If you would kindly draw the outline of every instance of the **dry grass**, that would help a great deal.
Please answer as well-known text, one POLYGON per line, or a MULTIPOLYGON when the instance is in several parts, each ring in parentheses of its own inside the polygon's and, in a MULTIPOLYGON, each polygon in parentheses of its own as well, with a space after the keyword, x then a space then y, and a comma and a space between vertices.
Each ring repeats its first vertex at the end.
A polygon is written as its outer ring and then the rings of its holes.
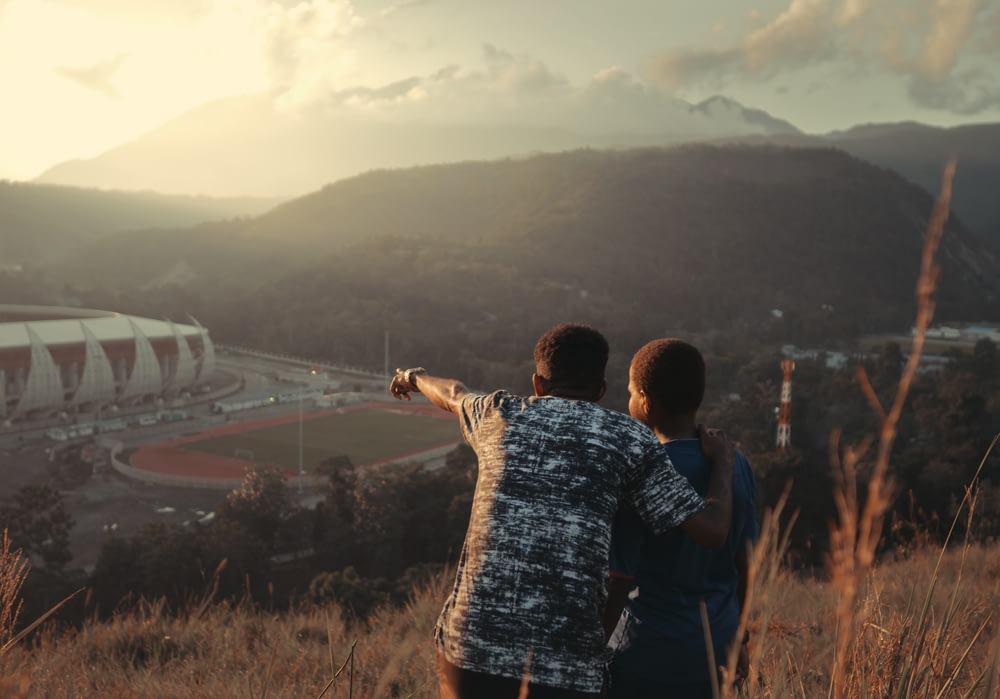
POLYGON ((7 533, 4 529, 0 535, 0 648, 6 648, 15 636, 15 631, 22 607, 20 593, 28 572, 28 560, 22 556, 21 551, 13 548, 7 533))
MULTIPOLYGON (((148 604, 106 622, 91 621, 77 631, 37 631, 33 640, 20 643, 0 660, 0 697, 204 698, 315 698, 436 697, 432 628, 452 578, 444 572, 414 595, 406 608, 380 611, 362 622, 346 622, 337 606, 308 606, 286 613, 269 613, 247 606, 217 605, 179 617, 168 616, 161 605, 148 604)), ((873 565, 863 584, 844 697, 995 697, 986 683, 999 665, 990 641, 999 628, 991 617, 1000 604, 1000 545, 967 544, 944 552, 928 549, 873 565), (913 686, 903 692, 900 683, 906 664, 912 665, 913 686)), ((781 565, 782 533, 776 514, 764 523, 754 589, 754 606, 748 620, 752 635, 752 677, 739 696, 810 699, 830 695, 838 631, 838 588, 830 580, 802 577, 781 565)))
POLYGON ((41 634, 31 648, 23 645, 0 660, 0 697, 152 697, 178 699, 209 699, 215 697, 431 697, 435 686, 431 630, 444 596, 446 576, 417 591, 404 609, 381 611, 360 622, 347 623, 338 608, 310 606, 280 614, 250 608, 220 605, 182 617, 171 617, 160 604, 148 604, 106 622, 91 621, 75 632, 50 632, 41 634))
POLYGON ((751 614, 750 627, 753 632, 751 680, 738 696, 802 698, 828 697, 838 690, 846 697, 995 697, 982 680, 997 668, 996 656, 991 657, 991 637, 997 634, 995 613, 1000 603, 1000 547, 969 544, 943 553, 927 549, 902 560, 884 562, 873 567, 864 582, 856 615, 857 631, 844 664, 842 684, 834 691, 834 676, 838 672, 837 641, 843 625, 838 615, 840 590, 833 582, 794 576, 785 570, 771 589, 761 591, 757 609, 751 614), (762 609, 771 614, 765 620, 762 609))

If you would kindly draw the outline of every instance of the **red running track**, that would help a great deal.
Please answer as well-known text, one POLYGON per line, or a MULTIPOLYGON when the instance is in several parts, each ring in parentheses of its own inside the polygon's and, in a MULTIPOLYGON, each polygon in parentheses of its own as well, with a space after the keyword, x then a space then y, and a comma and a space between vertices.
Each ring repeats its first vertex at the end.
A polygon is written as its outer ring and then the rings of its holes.
MULTIPOLYGON (((131 457, 130 464, 135 468, 149 472, 208 480, 217 479, 222 480, 243 479, 249 468, 256 464, 252 461, 185 450, 179 447, 185 444, 210 438, 254 430, 299 421, 299 413, 294 413, 246 422, 226 424, 169 440, 142 446, 131 457)), ((308 412, 309 418, 360 410, 380 410, 388 412, 401 412, 453 421, 453 416, 432 405, 408 404, 365 403, 353 406, 308 412)), ((443 445, 437 445, 405 454, 399 454, 394 460, 416 455, 443 445)), ((296 476, 296 472, 285 469, 284 473, 289 477, 296 476)))

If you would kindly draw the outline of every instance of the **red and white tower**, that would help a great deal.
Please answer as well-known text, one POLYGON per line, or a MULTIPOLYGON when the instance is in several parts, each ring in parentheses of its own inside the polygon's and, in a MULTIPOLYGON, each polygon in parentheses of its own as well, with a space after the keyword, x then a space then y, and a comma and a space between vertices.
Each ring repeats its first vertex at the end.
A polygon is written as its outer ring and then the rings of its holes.
POLYGON ((789 359, 785 359, 780 363, 784 374, 782 383, 781 398, 777 431, 776 444, 779 450, 784 451, 790 444, 791 427, 790 420, 790 410, 792 377, 792 373, 795 368, 795 362, 789 359))

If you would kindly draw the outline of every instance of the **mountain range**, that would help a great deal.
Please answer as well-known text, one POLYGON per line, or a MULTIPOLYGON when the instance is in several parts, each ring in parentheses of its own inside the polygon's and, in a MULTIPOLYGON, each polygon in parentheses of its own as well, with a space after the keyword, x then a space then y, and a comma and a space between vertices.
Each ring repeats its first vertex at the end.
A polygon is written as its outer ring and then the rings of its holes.
POLYGON ((60 163, 40 174, 36 182, 220 196, 288 196, 304 194, 336 180, 372 170, 563 151, 586 147, 603 148, 670 144, 715 137, 791 134, 799 132, 793 125, 719 96, 695 105, 673 99, 664 101, 655 116, 643 119, 620 113, 615 104, 583 104, 580 113, 562 121, 530 114, 522 119, 453 121, 445 116, 402 121, 350 110, 315 107, 287 111, 266 94, 219 99, 197 108, 136 139, 93 158, 60 163))
POLYGON ((217 196, 291 197, 306 194, 338 180, 374 170, 569 151, 580 148, 630 148, 707 141, 739 142, 839 148, 877 165, 892 169, 932 193, 938 190, 943 162, 953 154, 959 159, 954 202, 957 215, 975 232, 1000 247, 1000 209, 993 190, 1000 179, 1000 124, 971 125, 946 129, 911 123, 868 125, 822 135, 805 134, 788 122, 719 95, 694 105, 672 98, 659 98, 648 108, 632 114, 624 106, 633 103, 598 94, 579 104, 576 110, 554 114, 528 114, 506 119, 455 120, 443 113, 408 120, 327 105, 288 110, 266 94, 220 99, 197 108, 136 139, 93 158, 60 163, 43 172, 35 182, 217 196))

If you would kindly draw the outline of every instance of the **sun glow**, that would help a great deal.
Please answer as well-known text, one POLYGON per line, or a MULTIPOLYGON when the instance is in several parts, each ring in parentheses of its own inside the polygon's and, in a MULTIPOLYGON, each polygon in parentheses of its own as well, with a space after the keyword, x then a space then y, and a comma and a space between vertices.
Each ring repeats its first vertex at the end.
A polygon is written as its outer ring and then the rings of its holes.
POLYGON ((195 106, 221 96, 262 91, 270 85, 264 53, 267 26, 265 16, 255 4, 234 2, 216 3, 192 25, 190 17, 137 15, 99 16, 85 10, 42 0, 9 0, 0 21, 0 94, 16 95, 17 99, 5 99, 0 134, 0 175, 28 179, 70 153, 77 157, 88 157, 132 139, 195 106), (44 139, 23 137, 26 132, 46 134, 44 139))

